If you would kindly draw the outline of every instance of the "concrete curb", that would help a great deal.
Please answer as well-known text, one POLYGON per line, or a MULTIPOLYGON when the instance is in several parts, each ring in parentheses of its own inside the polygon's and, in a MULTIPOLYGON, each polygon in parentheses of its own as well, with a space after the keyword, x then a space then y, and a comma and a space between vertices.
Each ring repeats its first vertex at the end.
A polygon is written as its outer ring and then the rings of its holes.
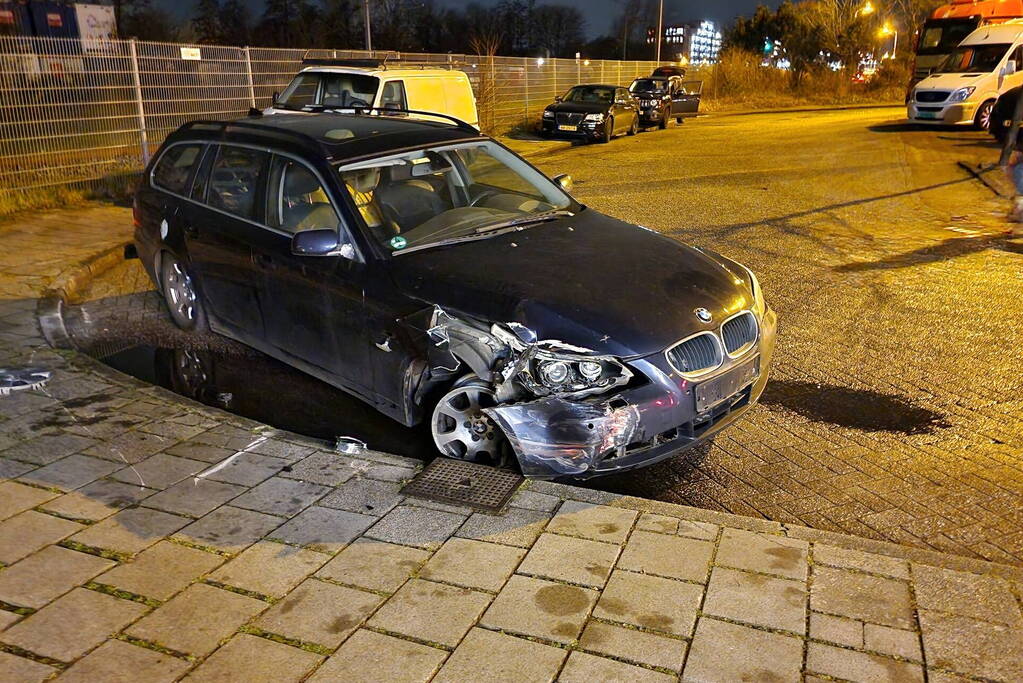
POLYGON ((44 292, 37 302, 37 319, 41 332, 49 345, 55 348, 69 349, 73 347, 63 319, 63 309, 66 304, 81 294, 96 276, 114 267, 124 260, 124 252, 130 242, 123 243, 106 249, 64 269, 44 292))

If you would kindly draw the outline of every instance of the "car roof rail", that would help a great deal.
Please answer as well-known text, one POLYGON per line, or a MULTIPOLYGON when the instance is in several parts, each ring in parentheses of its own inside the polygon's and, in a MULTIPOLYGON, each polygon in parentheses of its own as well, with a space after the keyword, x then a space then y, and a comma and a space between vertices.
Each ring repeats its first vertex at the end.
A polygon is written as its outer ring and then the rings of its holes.
POLYGON ((458 128, 477 135, 483 134, 475 126, 463 120, 448 114, 423 110, 385 107, 338 107, 334 108, 323 108, 322 112, 366 116, 377 116, 395 114, 415 114, 441 118, 453 124, 458 128))
POLYGON ((241 128, 271 134, 278 134, 290 137, 318 148, 320 142, 316 138, 303 132, 287 128, 256 122, 241 120, 228 121, 216 120, 195 120, 182 125, 177 131, 182 131, 203 128, 218 130, 222 133, 226 133, 231 128, 241 128))
POLYGON ((301 60, 303 64, 313 66, 345 66, 370 69, 386 69, 389 61, 400 60, 400 52, 386 52, 383 58, 372 58, 338 57, 338 50, 310 49, 305 52, 301 60))

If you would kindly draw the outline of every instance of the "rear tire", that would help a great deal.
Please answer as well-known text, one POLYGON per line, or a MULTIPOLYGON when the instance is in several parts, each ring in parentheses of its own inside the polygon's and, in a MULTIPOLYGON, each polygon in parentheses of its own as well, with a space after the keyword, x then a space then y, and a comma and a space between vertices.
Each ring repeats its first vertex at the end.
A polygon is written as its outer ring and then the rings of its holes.
POLYGON ((684 117, 680 116, 679 116, 677 117, 676 118, 676 123, 679 125, 683 124, 684 117))
POLYGON ((975 128, 986 132, 990 132, 991 128, 992 115, 995 104, 995 100, 987 100, 979 107, 975 116, 974 124, 975 128))
POLYGON ((633 121, 627 133, 629 136, 633 136, 637 134, 639 128, 638 123, 638 117, 634 117, 633 121))
POLYGON ((160 262, 160 289, 172 320, 176 326, 185 331, 204 331, 208 329, 207 319, 201 295, 194 279, 183 262, 169 252, 163 252, 160 262))

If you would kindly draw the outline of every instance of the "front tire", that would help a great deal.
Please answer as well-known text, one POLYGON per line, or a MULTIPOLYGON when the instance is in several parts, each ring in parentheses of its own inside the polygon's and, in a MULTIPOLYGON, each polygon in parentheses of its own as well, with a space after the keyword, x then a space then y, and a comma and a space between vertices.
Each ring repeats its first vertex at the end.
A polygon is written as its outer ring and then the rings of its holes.
POLYGON ((995 104, 995 100, 988 100, 979 107, 975 117, 974 124, 975 128, 986 132, 990 132, 991 128, 992 115, 995 104))
POLYGON ((614 121, 613 117, 609 117, 609 118, 605 120, 605 125, 603 133, 600 139, 601 144, 606 144, 610 142, 613 137, 614 125, 614 121))
POLYGON ((639 128, 638 123, 638 116, 634 117, 633 121, 627 133, 629 136, 633 136, 637 134, 639 128))
POLYGON ((160 285, 162 294, 172 320, 176 326, 185 331, 205 331, 207 327, 207 320, 201 296, 194 280, 183 263, 168 252, 164 252, 160 261, 160 285))
POLYGON ((468 375, 455 383, 451 390, 442 396, 434 408, 431 418, 431 431, 435 444, 442 455, 450 458, 498 466, 506 464, 509 446, 507 439, 499 426, 484 413, 482 409, 497 406, 496 395, 488 384, 475 375, 468 375))

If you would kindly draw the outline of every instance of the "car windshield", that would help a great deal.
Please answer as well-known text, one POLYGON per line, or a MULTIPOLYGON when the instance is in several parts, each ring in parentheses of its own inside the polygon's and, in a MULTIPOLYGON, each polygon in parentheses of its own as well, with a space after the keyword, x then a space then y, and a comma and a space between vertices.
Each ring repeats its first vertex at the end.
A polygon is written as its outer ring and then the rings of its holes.
POLYGON ((955 49, 937 69, 935 73, 953 73, 976 72, 985 73, 992 72, 997 66, 1010 47, 1008 44, 988 44, 986 45, 977 45, 961 46, 955 49))
POLYGON ((276 107, 292 110, 317 107, 371 107, 375 99, 380 79, 372 76, 344 73, 314 72, 304 72, 295 77, 276 102, 276 107))
POLYGON ((495 233, 512 221, 518 227, 545 220, 563 210, 574 211, 580 208, 559 186, 534 169, 518 156, 492 141, 482 141, 415 151, 340 167, 341 177, 370 235, 389 252, 408 251, 460 239, 479 238, 492 229, 495 233))
POLYGON ((630 87, 630 92, 662 91, 667 89, 667 81, 659 79, 635 79, 630 87))
POLYGON ((563 101, 567 102, 590 103, 610 103, 614 101, 615 89, 611 87, 601 86, 575 86, 564 96, 563 101))

